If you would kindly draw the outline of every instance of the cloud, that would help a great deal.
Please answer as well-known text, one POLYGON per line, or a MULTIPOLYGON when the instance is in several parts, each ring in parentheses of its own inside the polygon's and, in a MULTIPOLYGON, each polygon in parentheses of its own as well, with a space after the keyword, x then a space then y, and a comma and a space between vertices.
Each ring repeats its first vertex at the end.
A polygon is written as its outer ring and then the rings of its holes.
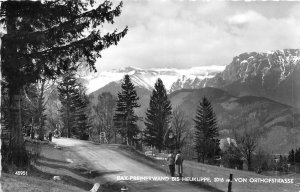
POLYGON ((103 70, 128 66, 134 66, 143 68, 164 67, 171 67, 184 68, 197 66, 216 65, 225 65, 230 63, 233 57, 243 52, 258 51, 266 51, 287 48, 295 48, 299 47, 300 42, 298 41, 300 33, 300 15, 298 12, 299 5, 292 7, 284 17, 269 17, 255 9, 247 8, 246 2, 240 6, 234 6, 226 2, 220 2, 162 1, 125 1, 122 14, 116 21, 116 27, 120 29, 127 25, 129 26, 129 32, 117 47, 111 47, 103 52, 103 58, 98 61, 97 68, 103 70))
POLYGON ((229 16, 227 20, 230 25, 241 25, 246 24, 252 22, 259 22, 259 21, 264 19, 263 16, 251 10, 245 13, 240 13, 230 16, 229 16))
POLYGON ((261 51, 265 51, 277 49, 291 48, 295 48, 299 47, 299 42, 297 42, 297 33, 299 37, 300 31, 300 25, 299 18, 295 18, 293 12, 289 17, 283 18, 267 18, 260 14, 253 11, 250 11, 245 13, 241 13, 228 17, 227 21, 229 26, 229 33, 233 35, 233 39, 236 45, 241 51, 245 50, 261 51))

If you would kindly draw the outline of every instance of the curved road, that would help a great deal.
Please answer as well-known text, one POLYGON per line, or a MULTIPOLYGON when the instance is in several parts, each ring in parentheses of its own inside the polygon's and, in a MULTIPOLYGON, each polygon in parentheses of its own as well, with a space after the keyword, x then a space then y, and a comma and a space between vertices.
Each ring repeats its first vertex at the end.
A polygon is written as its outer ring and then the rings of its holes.
MULTIPOLYGON (((136 160, 132 159, 113 149, 117 147, 113 145, 97 145, 90 142, 72 139, 63 138, 55 139, 54 137, 53 142, 59 146, 66 147, 75 152, 80 156, 82 160, 95 170, 98 170, 99 176, 94 181, 101 183, 108 181, 116 182, 118 176, 151 176, 164 177, 167 175, 165 173, 157 170, 136 160)), ((126 183, 130 191, 143 192, 145 191, 150 192, 202 192, 208 191, 207 189, 203 189, 187 183, 182 182, 162 181, 131 181, 126 183)), ((76 160, 69 159, 70 163, 76 160)))

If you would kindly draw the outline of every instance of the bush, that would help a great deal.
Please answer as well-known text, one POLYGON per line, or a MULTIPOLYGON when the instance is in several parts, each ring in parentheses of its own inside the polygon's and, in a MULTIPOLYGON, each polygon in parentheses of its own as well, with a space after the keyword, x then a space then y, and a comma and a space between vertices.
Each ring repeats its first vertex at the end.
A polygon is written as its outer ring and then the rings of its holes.
POLYGON ((241 154, 239 153, 234 145, 235 144, 226 144, 224 147, 224 151, 222 152, 221 163, 224 167, 232 168, 236 168, 237 167, 238 169, 242 169, 243 163, 241 154))
POLYGON ((89 135, 87 134, 82 134, 84 135, 80 135, 80 140, 89 140, 89 135))

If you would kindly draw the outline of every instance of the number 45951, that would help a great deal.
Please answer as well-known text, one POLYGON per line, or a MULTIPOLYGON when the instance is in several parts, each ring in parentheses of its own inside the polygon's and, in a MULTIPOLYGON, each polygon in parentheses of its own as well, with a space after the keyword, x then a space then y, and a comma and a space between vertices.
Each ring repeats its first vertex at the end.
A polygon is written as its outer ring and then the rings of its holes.
POLYGON ((27 176, 27 174, 28 176, 27 171, 17 171, 16 170, 15 175, 23 176, 27 176))

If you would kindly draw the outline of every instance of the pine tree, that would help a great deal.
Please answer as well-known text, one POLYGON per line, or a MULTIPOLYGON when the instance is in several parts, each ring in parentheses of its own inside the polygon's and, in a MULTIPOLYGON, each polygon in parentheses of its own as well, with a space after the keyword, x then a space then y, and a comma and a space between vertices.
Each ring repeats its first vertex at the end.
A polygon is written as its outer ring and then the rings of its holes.
POLYGON ((9 99, 9 108, 8 123, 12 135, 9 148, 9 162, 21 166, 25 165, 28 159, 25 151, 21 128, 20 101, 21 90, 26 84, 34 83, 43 78, 50 79, 55 79, 60 75, 62 71, 72 66, 82 65, 78 60, 83 59, 92 70, 96 70, 94 64, 97 58, 101 57, 101 51, 118 42, 127 32, 127 28, 120 32, 116 30, 111 33, 101 34, 100 28, 105 23, 114 24, 114 18, 120 15, 122 4, 120 4, 113 9, 111 1, 105 1, 97 7, 93 7, 93 0, 89 1, 73 1, 57 0, 55 1, 8 1, 2 2, 0 11, 1 21, 6 30, 6 34, 2 35, 1 54, 1 72, 7 83, 9 99))
POLYGON ((63 128, 62 135, 70 138, 72 134, 72 131, 74 131, 73 126, 74 128, 76 123, 75 121, 75 117, 76 107, 74 103, 76 100, 76 87, 77 85, 74 71, 70 71, 66 73, 65 74, 62 80, 59 84, 58 87, 59 95, 59 99, 61 102, 62 106, 60 110, 63 123, 63 128))
POLYGON ((82 84, 76 79, 75 75, 75 71, 68 71, 64 76, 58 87, 59 94, 59 98, 61 102, 62 106, 60 110, 63 123, 64 121, 63 135, 67 135, 68 137, 75 136, 81 139, 86 140, 88 139, 88 129, 89 129, 87 113, 88 102, 88 98, 86 94, 86 91, 82 84))
POLYGON ((78 85, 75 90, 74 102, 75 110, 75 123, 76 121, 73 133, 76 135, 82 140, 88 140, 89 136, 89 127, 87 112, 88 114, 88 106, 89 102, 88 97, 86 94, 86 92, 82 84, 78 83, 78 85))
POLYGON ((149 106, 146 113, 146 120, 145 122, 146 128, 144 132, 144 141, 147 145, 151 146, 155 146, 159 151, 160 152, 164 147, 164 143, 167 132, 168 134, 170 118, 172 113, 172 109, 171 104, 167 96, 166 90, 161 79, 158 79, 156 83, 155 84, 154 89, 151 96, 149 106))
POLYGON ((141 106, 136 102, 140 99, 139 98, 136 92, 135 87, 131 81, 129 75, 125 75, 121 85, 121 92, 118 93, 118 97, 117 102, 116 109, 114 117, 114 123, 115 125, 122 137, 127 139, 131 145, 134 139, 134 138, 139 132, 137 125, 136 126, 137 117, 134 112, 134 108, 137 108, 141 106))
POLYGON ((295 163, 300 163, 300 148, 298 148, 297 150, 296 148, 295 155, 295 163))
POLYGON ((295 161, 295 153, 293 149, 290 151, 289 150, 288 161, 288 162, 292 164, 293 165, 295 161))
POLYGON ((220 152, 218 135, 219 136, 216 118, 210 103, 207 98, 204 97, 197 110, 196 116, 194 120, 195 124, 195 138, 194 136, 195 149, 198 154, 198 162, 200 162, 200 157, 203 163, 204 163, 205 158, 212 158, 216 156, 220 152))

